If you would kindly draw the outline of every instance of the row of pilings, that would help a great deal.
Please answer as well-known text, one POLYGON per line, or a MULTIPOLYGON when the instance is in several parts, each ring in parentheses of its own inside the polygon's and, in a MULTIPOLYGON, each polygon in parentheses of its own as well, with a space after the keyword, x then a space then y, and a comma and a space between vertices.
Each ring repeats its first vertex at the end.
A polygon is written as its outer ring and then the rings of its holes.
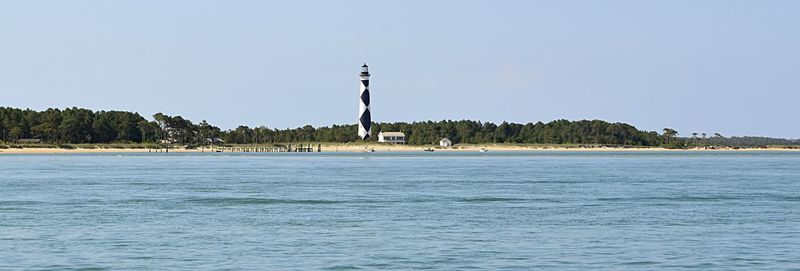
POLYGON ((264 146, 222 146, 210 148, 210 152, 321 152, 321 144, 316 144, 316 146, 312 144, 288 144, 284 145, 264 146))
MULTIPOLYGON (((201 147, 198 149, 202 152, 273 152, 321 152, 321 144, 276 144, 268 146, 219 146, 201 147)), ((169 153, 170 147, 166 147, 152 148, 148 148, 148 152, 155 153, 169 153)))

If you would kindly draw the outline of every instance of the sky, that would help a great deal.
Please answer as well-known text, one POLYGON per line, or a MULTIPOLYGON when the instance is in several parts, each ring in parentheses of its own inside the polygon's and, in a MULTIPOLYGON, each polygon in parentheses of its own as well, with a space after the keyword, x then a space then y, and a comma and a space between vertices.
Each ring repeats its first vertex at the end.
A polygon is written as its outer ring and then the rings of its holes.
POLYGON ((37 109, 79 107, 101 110, 135 111, 151 119, 156 112, 209 122, 226 130, 241 125, 283 128, 311 125, 352 124, 357 123, 359 86, 357 75, 363 61, 370 65, 373 120, 378 122, 473 119, 482 121, 523 123, 561 119, 594 119, 629 123, 643 130, 659 131, 668 126, 687 136, 693 132, 734 136, 746 135, 800 138, 800 7, 800 1, 305 1, 81 1, 6 1, 0 2, 0 106, 37 109))

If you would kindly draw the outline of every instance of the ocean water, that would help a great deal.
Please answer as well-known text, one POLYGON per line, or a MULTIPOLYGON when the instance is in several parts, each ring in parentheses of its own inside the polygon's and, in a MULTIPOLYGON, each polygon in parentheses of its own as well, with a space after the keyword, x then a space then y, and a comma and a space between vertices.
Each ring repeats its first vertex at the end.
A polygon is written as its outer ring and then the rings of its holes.
POLYGON ((667 152, 621 153, 606 152, 422 153, 111 154, 59 155, 0 155, 0 270, 396 270, 400 269, 469 270, 598 269, 637 270, 800 270, 800 152, 667 152))

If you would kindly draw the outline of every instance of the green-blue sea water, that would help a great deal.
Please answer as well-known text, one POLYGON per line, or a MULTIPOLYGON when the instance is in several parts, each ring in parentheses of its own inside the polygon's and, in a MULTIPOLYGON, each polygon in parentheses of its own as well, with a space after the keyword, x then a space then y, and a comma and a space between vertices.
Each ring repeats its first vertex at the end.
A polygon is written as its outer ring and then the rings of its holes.
POLYGON ((0 155, 0 270, 390 270, 405 269, 468 270, 601 269, 630 270, 798 270, 800 266, 800 152, 606 152, 418 153, 113 154, 57 155, 0 155))

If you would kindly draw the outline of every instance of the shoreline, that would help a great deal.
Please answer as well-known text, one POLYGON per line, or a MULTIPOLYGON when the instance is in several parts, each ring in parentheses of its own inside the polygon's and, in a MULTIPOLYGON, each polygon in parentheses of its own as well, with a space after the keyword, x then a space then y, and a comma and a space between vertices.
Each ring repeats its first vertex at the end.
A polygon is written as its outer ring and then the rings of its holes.
MULTIPOLYGON (((322 153, 340 152, 349 153, 364 152, 371 149, 375 152, 421 152, 425 149, 432 149, 436 152, 479 152, 483 147, 489 152, 511 152, 534 151, 544 152, 555 151, 602 152, 687 152, 691 151, 712 152, 743 152, 764 151, 787 152, 800 152, 800 147, 794 148, 777 147, 757 148, 725 148, 707 149, 701 148, 679 149, 670 149, 658 147, 593 147, 546 145, 510 145, 498 144, 476 145, 458 145, 448 148, 430 145, 397 145, 375 144, 330 144, 320 143, 320 149, 322 153)), ((53 154, 106 153, 167 153, 162 149, 134 148, 125 148, 115 147, 105 148, 101 146, 94 147, 61 148, 53 147, 38 147, 6 148, 0 149, 0 155, 5 154, 53 154)), ((215 151, 207 147, 193 149, 177 148, 170 148, 168 153, 210 153, 215 151)), ((232 151, 226 150, 222 153, 244 153, 244 151, 232 151)))

